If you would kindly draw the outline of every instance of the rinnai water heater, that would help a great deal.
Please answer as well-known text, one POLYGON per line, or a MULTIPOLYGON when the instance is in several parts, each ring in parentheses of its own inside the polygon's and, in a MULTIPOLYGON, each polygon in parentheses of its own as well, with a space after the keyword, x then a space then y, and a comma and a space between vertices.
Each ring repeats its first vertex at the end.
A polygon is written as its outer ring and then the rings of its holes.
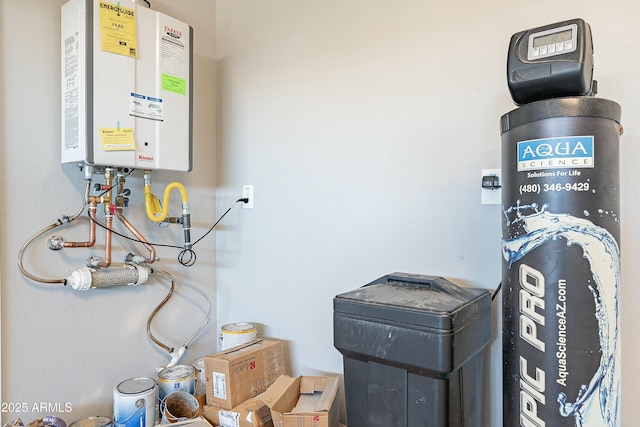
POLYGON ((98 0, 69 0, 61 9, 61 34, 62 114, 61 157, 62 163, 83 163, 93 165, 185 171, 192 169, 192 87, 193 29, 187 24, 129 0, 114 2, 98 0))

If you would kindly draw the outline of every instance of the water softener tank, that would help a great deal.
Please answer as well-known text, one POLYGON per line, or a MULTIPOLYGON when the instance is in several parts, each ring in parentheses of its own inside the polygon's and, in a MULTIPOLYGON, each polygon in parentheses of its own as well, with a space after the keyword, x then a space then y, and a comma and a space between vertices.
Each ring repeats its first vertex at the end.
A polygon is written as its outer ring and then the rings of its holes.
MULTIPOLYGON (((616 102, 591 96, 565 96, 560 92, 554 97, 529 102, 501 117, 503 200, 503 348, 504 426, 543 427, 583 426, 588 427, 620 427, 621 352, 619 298, 620 285, 619 222, 619 144, 621 109, 616 102)), ((549 46, 571 38, 566 21, 556 35, 547 27, 530 33, 543 39, 539 42, 522 40, 530 46, 549 46)))

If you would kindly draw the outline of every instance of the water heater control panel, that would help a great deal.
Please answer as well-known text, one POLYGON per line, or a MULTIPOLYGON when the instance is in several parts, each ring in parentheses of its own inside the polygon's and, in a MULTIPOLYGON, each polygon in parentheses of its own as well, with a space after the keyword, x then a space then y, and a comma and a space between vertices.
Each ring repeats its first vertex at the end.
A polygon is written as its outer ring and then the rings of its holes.
POLYGON ((515 104, 521 105, 539 100, 567 96, 582 96, 591 94, 593 90, 593 48, 590 26, 581 19, 573 19, 520 32, 513 35, 510 42, 507 63, 508 86, 515 104))

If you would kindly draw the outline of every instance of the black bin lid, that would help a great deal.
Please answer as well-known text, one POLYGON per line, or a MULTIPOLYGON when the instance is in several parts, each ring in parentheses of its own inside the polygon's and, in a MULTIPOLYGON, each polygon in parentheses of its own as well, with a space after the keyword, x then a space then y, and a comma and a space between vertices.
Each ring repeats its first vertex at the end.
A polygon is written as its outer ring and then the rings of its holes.
POLYGON ((408 327, 411 325, 447 331, 456 330, 464 326, 477 315, 490 309, 491 299, 489 290, 474 288, 462 288, 441 277, 401 273, 394 273, 382 277, 358 289, 338 295, 334 299, 334 312, 347 316, 351 315, 402 323, 408 327))

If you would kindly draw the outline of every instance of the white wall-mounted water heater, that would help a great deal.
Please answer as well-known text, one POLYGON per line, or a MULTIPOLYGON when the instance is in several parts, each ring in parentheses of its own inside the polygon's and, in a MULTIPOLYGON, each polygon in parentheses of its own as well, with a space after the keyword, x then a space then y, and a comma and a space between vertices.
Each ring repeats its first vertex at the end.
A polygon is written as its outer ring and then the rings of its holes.
POLYGON ((93 165, 146 169, 188 171, 192 169, 192 86, 193 30, 189 25, 130 0, 114 2, 99 0, 69 0, 61 8, 61 64, 62 88, 61 163, 82 163, 93 165))

